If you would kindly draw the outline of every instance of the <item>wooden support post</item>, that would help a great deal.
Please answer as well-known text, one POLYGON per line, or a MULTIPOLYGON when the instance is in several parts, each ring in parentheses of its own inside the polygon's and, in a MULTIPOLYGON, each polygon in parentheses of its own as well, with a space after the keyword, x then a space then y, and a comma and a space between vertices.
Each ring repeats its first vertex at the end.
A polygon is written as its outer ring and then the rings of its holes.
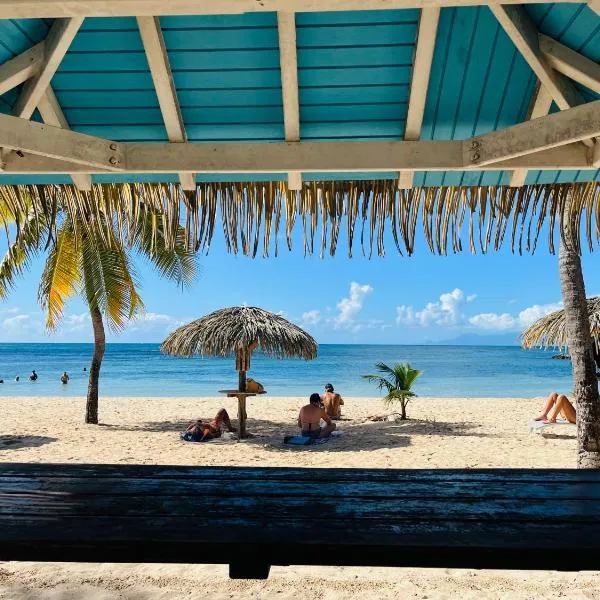
MULTIPOLYGON (((246 396, 241 393, 238 397, 238 415, 239 435, 239 439, 243 439, 247 437, 246 426, 247 413, 246 412, 246 396)), ((246 392, 246 371, 239 371, 239 384, 238 388, 240 392, 246 392)))

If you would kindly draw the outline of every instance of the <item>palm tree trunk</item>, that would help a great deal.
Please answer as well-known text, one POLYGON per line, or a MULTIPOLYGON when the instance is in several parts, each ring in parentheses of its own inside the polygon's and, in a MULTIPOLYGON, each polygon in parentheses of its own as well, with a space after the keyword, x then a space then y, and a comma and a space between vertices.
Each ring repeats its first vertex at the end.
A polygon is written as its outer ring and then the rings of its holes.
POLYGON ((94 351, 91 363, 90 369, 85 422, 87 423, 98 424, 98 409, 99 379, 101 366, 105 350, 105 334, 102 315, 98 308, 93 308, 91 313, 94 335, 94 351))
POLYGON ((600 468, 600 403, 592 347, 592 342, 584 282, 580 257, 569 242, 569 236, 565 234, 567 243, 561 238, 559 257, 559 270, 567 333, 567 339, 571 357, 577 415, 577 427, 578 451, 577 464, 579 468, 600 468))
POLYGON ((406 408, 407 402, 406 403, 403 399, 401 402, 401 420, 406 420, 407 418, 406 408))

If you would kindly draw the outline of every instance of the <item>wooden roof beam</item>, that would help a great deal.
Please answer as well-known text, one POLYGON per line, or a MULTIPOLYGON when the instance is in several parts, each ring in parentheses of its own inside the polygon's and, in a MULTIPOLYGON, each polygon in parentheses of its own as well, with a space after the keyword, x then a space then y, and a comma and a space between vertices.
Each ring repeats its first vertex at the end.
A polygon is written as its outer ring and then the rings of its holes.
POLYGON ((481 167, 501 161, 567 144, 581 141, 600 136, 600 100, 515 125, 511 127, 473 138, 464 142, 465 164, 481 167))
MULTIPOLYGON (((540 47, 540 37, 536 27, 523 6, 515 5, 504 5, 492 4, 490 9, 524 58, 537 76, 540 81, 547 89, 554 101, 562 111, 583 104, 583 99, 571 81, 553 69, 540 47)), ((591 139, 584 139, 583 143, 591 147, 594 143, 591 139)))
MULTIPOLYGON (((535 157, 522 162, 512 160, 524 155, 540 153, 600 135, 600 99, 581 106, 463 141, 449 141, 309 142, 193 144, 185 143, 171 144, 120 143, 0 114, 0 146, 15 150, 88 166, 89 171, 156 172, 262 173, 300 171, 324 171, 470 170, 501 164, 512 169, 527 168, 529 164, 537 164, 535 157)), ((559 166, 559 153, 553 153, 554 169, 559 166)), ((586 151, 590 167, 595 156, 586 151)))
MULTIPOLYGON (((249 12, 305 12, 402 9, 409 8, 472 6, 489 4, 481 0, 286 0, 218 0, 170 0, 166 2, 162 0, 0 0, 0 18, 56 18, 61 17, 118 16, 190 15, 213 14, 237 14, 249 12)), ((523 0, 504 0, 503 4, 520 4, 523 0)), ((546 3, 548 0, 532 0, 533 3, 546 3)), ((580 0, 562 0, 579 4, 580 0)))
POLYGON ((13 114, 24 119, 30 119, 43 96, 69 47, 83 21, 83 17, 58 19, 52 24, 44 44, 44 58, 36 75, 27 81, 13 109, 13 114))
MULTIPOLYGON (((49 86, 38 104, 38 109, 45 124, 55 127, 58 127, 67 130, 71 128, 62 110, 54 92, 51 86, 49 86)), ((91 190, 92 183, 90 174, 80 173, 70 173, 71 178, 78 189, 85 191, 91 190)))
MULTIPOLYGON (((549 112, 553 101, 552 97, 546 88, 538 81, 538 82, 529 110, 528 120, 532 120, 547 115, 549 112)), ((525 184, 528 171, 525 169, 519 169, 511 172, 510 176, 509 185, 512 187, 520 187, 525 184)))
POLYGON ((600 0, 589 0, 588 3, 589 8, 595 12, 599 15, 600 15, 600 0))
MULTIPOLYGON (((137 17, 137 21, 155 88, 161 112, 169 141, 177 143, 187 142, 187 136, 174 82, 167 52, 160 24, 159 18, 155 16, 148 17, 137 17)), ((196 190, 196 181, 194 173, 180 173, 179 178, 183 189, 191 191, 196 190)))
MULTIPOLYGON (((411 81, 410 94, 406 122, 404 139, 408 141, 415 141, 420 139, 422 125, 435 46, 440 13, 440 7, 429 7, 421 10, 411 81)), ((401 171, 399 174, 398 187, 402 189, 413 187, 414 171, 401 171)))
MULTIPOLYGON (((282 92, 285 140, 291 142, 300 140, 300 121, 296 37, 295 13, 291 12, 277 12, 282 92)), ((290 190, 300 190, 302 186, 302 177, 300 172, 294 171, 288 174, 288 186, 290 190)))
POLYGON ((23 83, 34 76, 38 73, 44 58, 44 50, 45 42, 42 41, 22 53, 0 65, 0 95, 5 93, 23 83))
POLYGON ((540 48, 550 66, 567 77, 600 94, 600 65, 594 61, 571 49, 557 41, 540 33, 539 40, 540 48))

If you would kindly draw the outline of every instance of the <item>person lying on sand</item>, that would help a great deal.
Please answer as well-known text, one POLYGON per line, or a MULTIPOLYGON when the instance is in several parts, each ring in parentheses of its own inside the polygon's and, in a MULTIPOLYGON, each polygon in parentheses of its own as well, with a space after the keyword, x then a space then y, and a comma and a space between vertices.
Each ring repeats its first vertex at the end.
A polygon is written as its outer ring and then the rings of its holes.
POLYGON ((232 432, 236 431, 232 424, 226 409, 222 408, 217 412, 215 417, 212 421, 205 423, 201 420, 197 420, 189 425, 183 436, 187 441, 201 442, 221 437, 222 428, 225 427, 227 431, 232 432))
POLYGON ((322 401, 326 412, 331 419, 336 420, 341 419, 341 406, 345 404, 340 394, 335 392, 332 383, 325 384, 325 392, 322 397, 322 401))
POLYGON ((321 397, 317 392, 310 395, 309 404, 300 409, 298 420, 298 425, 300 428, 303 436, 315 439, 328 437, 336 428, 336 425, 331 419, 321 404, 321 397), (321 420, 325 421, 325 427, 320 425, 321 420))
POLYGON ((576 410, 574 406, 564 394, 551 393, 546 401, 543 411, 535 420, 547 423, 555 423, 559 414, 560 414, 570 423, 576 423, 576 410))

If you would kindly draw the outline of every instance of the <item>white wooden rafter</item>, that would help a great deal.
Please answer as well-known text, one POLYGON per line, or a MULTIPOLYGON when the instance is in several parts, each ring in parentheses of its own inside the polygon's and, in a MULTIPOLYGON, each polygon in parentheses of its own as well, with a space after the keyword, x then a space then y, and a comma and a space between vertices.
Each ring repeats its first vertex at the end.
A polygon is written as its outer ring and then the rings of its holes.
MULTIPOLYGON (((300 141, 300 121, 299 100, 296 35, 295 12, 277 12, 282 93, 285 140, 291 142, 300 141)), ((300 190, 302 185, 302 177, 299 171, 288 172, 288 186, 290 190, 300 190)))
MULTIPOLYGON (((434 52, 440 13, 440 7, 428 7, 421 10, 413 65, 404 139, 408 141, 415 141, 420 139, 421 129, 424 115, 433 56, 434 52)), ((399 171, 398 187, 402 189, 413 187, 414 171, 399 171)))
POLYGON ((45 42, 42 41, 34 46, 0 65, 0 96, 28 80, 38 73, 44 57, 44 50, 45 42))
MULTIPOLYGON (((518 50, 537 76, 541 83, 548 91, 559 108, 565 110, 583 104, 583 99, 571 81, 560 73, 554 70, 549 63, 540 46, 540 36, 535 25, 522 5, 495 5, 490 5, 490 9, 497 19, 518 50)), ((594 140, 584 138, 583 143, 591 148, 594 144, 594 140)))
MULTIPOLYGON (((482 0, 295 0, 217 0, 43 0, 0 0, 0 18, 52 18, 78 16, 82 17, 93 16, 117 17, 123 16, 184 15, 219 14, 238 14, 250 12, 307 12, 398 9, 414 8, 472 6, 490 4, 482 0)), ((523 0, 503 0, 502 4, 520 4, 523 0)), ((532 0, 532 3, 546 3, 547 0, 532 0)), ((579 3, 581 0, 561 0, 565 2, 579 3)), ((598 0, 592 0, 589 6, 595 6, 598 0)))
POLYGON ((600 65, 596 62, 588 58, 555 40, 541 33, 539 37, 540 48, 550 66, 567 77, 600 94, 600 65))
MULTIPOLYGON (((529 109, 528 120, 532 120, 546 115, 549 113, 553 100, 552 96, 544 86, 538 81, 531 104, 529 109)), ((528 171, 524 169, 513 170, 510 176, 509 185, 512 187, 520 187, 525 184, 528 171)))
MULTIPOLYGON (((147 58, 169 142, 178 143, 187 142, 187 136, 174 82, 159 18, 155 16, 137 17, 138 26, 147 58)), ((179 178, 183 189, 191 191, 196 189, 196 181, 194 173, 180 173, 179 178)))
POLYGON ((599 15, 600 15, 600 0, 589 0, 588 3, 589 8, 595 12, 599 15))
MULTIPOLYGON (((456 171, 485 168, 498 169, 526 169, 589 168, 597 157, 576 142, 600 135, 600 100, 494 132, 461 141, 296 142, 233 144, 119 143, 0 114, 0 146, 64 162, 61 173, 72 163, 84 165, 91 172, 115 171, 129 173, 158 172, 260 173, 300 171, 349 171, 449 170, 456 171)), ((7 172, 20 161, 16 158, 7 165, 7 172)))

